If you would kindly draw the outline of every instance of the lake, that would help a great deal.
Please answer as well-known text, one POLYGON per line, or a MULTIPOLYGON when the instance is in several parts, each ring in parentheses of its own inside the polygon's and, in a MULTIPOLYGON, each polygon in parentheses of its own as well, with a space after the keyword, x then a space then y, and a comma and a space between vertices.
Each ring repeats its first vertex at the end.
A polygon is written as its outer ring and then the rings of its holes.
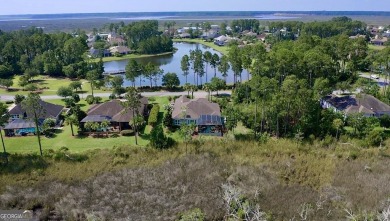
MULTIPOLYGON (((209 50, 212 54, 217 53, 221 58, 222 54, 217 51, 201 44, 189 43, 174 43, 174 47, 178 50, 174 54, 152 57, 142 58, 136 59, 138 63, 146 64, 150 62, 160 66, 160 68, 164 70, 164 74, 168 72, 173 72, 177 74, 180 80, 181 85, 184 85, 186 81, 182 71, 180 67, 181 65, 181 60, 184 55, 189 55, 191 50, 201 49, 204 52, 209 50)), ((129 60, 122 60, 120 61, 112 61, 104 63, 105 72, 120 70, 124 70, 129 60)), ((191 68, 186 82, 194 84, 194 73, 191 68)), ((207 69, 208 81, 214 76, 214 70, 210 65, 207 69)), ((233 83, 233 72, 229 70, 227 79, 227 83, 233 83)), ((150 81, 146 79, 142 79, 141 84, 142 86, 146 86, 150 85, 150 81)), ((242 74, 242 79, 246 81, 248 73, 245 69, 242 74)), ((131 86, 131 82, 125 79, 124 87, 131 86)), ((223 79, 222 75, 217 71, 216 76, 223 79)), ((205 83, 206 81, 206 73, 201 82, 205 83)), ((136 85, 139 86, 139 79, 136 80, 136 85)), ((161 78, 157 83, 161 86, 161 78)))

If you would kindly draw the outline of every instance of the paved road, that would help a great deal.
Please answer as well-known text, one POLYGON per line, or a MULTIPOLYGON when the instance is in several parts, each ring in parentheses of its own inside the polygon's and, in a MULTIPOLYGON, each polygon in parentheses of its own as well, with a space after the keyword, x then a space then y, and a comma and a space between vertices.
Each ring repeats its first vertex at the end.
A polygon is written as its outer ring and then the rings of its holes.
MULTIPOLYGON (((160 91, 158 92, 145 92, 141 93, 142 95, 146 97, 160 96, 174 96, 187 95, 187 91, 181 92, 174 92, 160 91)), ((44 100, 60 99, 63 98, 56 95, 43 95, 40 97, 44 100)), ((0 94, 0 99, 1 101, 14 100, 14 96, 12 95, 4 95, 0 94)), ((199 98, 200 97, 207 97, 208 93, 204 91, 196 91, 198 92, 194 92, 194 96, 199 98)), ((109 97, 111 93, 95 93, 94 95, 96 96, 103 97, 109 97)), ((226 94, 231 95, 231 91, 219 91, 219 94, 226 94)), ((85 99, 85 97, 91 94, 79 94, 81 99, 85 99)), ((216 95, 216 92, 212 93, 216 95)))
POLYGON ((369 79, 371 79, 371 80, 379 83, 377 84, 381 87, 386 86, 384 85, 388 85, 389 80, 387 80, 383 77, 379 77, 381 75, 376 74, 374 74, 378 76, 378 78, 376 79, 372 78, 371 74, 365 73, 359 73, 359 76, 362 77, 369 79))

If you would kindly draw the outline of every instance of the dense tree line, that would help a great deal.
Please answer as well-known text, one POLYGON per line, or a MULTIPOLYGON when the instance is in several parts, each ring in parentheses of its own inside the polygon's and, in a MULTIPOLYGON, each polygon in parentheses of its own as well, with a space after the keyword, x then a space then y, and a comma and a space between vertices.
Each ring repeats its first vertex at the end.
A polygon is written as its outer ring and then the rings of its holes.
POLYGON ((259 32, 259 24, 260 26, 259 20, 255 19, 241 19, 239 20, 233 20, 231 23, 231 27, 233 32, 236 33, 241 32, 245 30, 250 30, 257 33, 259 32))
POLYGON ((228 120, 226 125, 232 130, 235 126, 237 121, 241 120, 245 126, 252 129, 257 133, 291 137, 307 137, 311 136, 323 138, 328 135, 338 137, 344 126, 350 126, 355 129, 351 136, 370 139, 369 143, 379 145, 382 134, 374 132, 373 128, 383 124, 384 120, 368 120, 362 123, 361 116, 350 116, 346 119, 341 115, 329 110, 323 110, 319 104, 321 98, 336 89, 345 90, 350 89, 355 85, 361 88, 363 92, 379 96, 379 87, 374 87, 358 79, 358 71, 366 71, 373 67, 379 70, 387 69, 389 56, 386 50, 374 53, 369 51, 367 43, 364 38, 350 39, 345 33, 326 38, 321 38, 315 35, 302 35, 297 41, 281 41, 274 44, 271 51, 267 52, 262 44, 250 45, 240 48, 232 45, 227 56, 235 77, 236 87, 233 94, 233 104, 228 104, 225 108, 224 113, 228 120), (241 72, 244 67, 253 75, 251 79, 243 84, 236 80, 241 77, 241 72))
POLYGON ((169 52, 173 50, 173 44, 172 40, 168 37, 160 34, 162 33, 158 31, 158 20, 145 20, 147 21, 134 22, 127 25, 122 28, 123 33, 125 33, 126 38, 128 46, 132 49, 136 50, 140 53, 149 54, 165 52, 169 52))
POLYGON ((30 29, 11 32, 1 32, 0 35, 0 64, 0 78, 6 78, 16 74, 25 74, 28 80, 32 77, 38 74, 46 74, 52 76, 85 77, 86 69, 87 66, 83 57, 83 55, 87 48, 85 33, 77 36, 73 36, 69 34, 63 33, 45 34, 42 29, 34 28, 30 29))

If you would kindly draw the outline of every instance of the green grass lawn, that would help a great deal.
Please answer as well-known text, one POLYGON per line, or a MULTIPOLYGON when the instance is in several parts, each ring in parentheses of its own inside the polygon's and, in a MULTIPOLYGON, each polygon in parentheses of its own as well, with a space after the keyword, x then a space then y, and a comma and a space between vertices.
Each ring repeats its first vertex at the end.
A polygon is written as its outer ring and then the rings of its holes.
POLYGON ((228 47, 226 46, 218 46, 216 45, 212 42, 207 42, 201 39, 173 39, 174 42, 180 42, 197 43, 202 44, 211 48, 212 48, 217 51, 221 53, 226 55, 228 52, 228 47))
MULTIPOLYGON (((166 55, 174 53, 172 52, 165 52, 167 53, 153 54, 130 54, 119 57, 111 56, 113 57, 104 57, 102 58, 103 62, 116 61, 121 60, 132 59, 139 58, 152 57, 166 55)), ((97 58, 93 59, 94 62, 98 62, 100 59, 101 58, 97 58)))
MULTIPOLYGON (((47 138, 41 135, 42 141, 42 146, 43 150, 54 149, 52 150, 57 150, 62 147, 67 147, 70 151, 75 152, 82 152, 93 149, 97 149, 112 148, 115 146, 127 145, 131 145, 135 144, 135 137, 133 136, 129 137, 121 136, 114 138, 106 138, 78 137, 77 136, 73 137, 71 135, 71 131, 70 126, 64 126, 63 130, 59 130, 53 138, 47 138)), ((7 152, 12 153, 39 153, 39 148, 37 138, 36 136, 28 136, 24 137, 4 137, 4 141, 6 146, 7 152)), ((147 136, 142 134, 138 139, 138 143, 140 146, 144 146, 148 144, 147 136)), ((74 127, 74 131, 77 131, 77 127, 74 127)))
MULTIPOLYGON (((62 130, 58 130, 54 138, 47 138, 42 135, 42 146, 44 150, 51 149, 56 150, 62 147, 66 147, 73 152, 81 152, 93 149, 113 148, 115 146, 135 144, 135 136, 127 137, 121 136, 114 138, 100 138, 71 136, 71 131, 70 126, 64 126, 62 130)), ((25 137, 4 137, 7 152, 12 153, 39 153, 38 141, 36 136, 27 136, 25 137)), ((140 146, 145 146, 149 143, 148 136, 152 128, 151 126, 147 125, 141 133, 140 137, 138 137, 138 142, 140 146)), ((154 101, 150 101, 150 103, 158 103, 160 106, 160 112, 164 112, 163 104, 168 104, 168 97, 153 97, 154 101)), ((83 98, 79 103, 81 105, 81 109, 85 111, 90 107, 83 98)), ((49 100, 49 102, 56 104, 64 105, 64 102, 60 99, 49 100)), ((74 127, 75 134, 78 127, 74 127)))
MULTIPOLYGON (((56 95, 58 89, 62 86, 67 86, 73 81, 67 78, 54 78, 42 75, 38 76, 34 78, 34 83, 38 85, 39 88, 45 88, 47 89, 43 89, 41 95, 56 95)), ((16 90, 8 91, 4 89, 0 89, 0 93, 4 95, 12 95, 19 94, 26 95, 31 92, 27 91, 23 91, 21 87, 18 85, 20 76, 15 76, 13 80, 13 85, 12 87, 18 89, 16 90)), ((90 85, 87 80, 81 80, 82 84, 83 83, 82 87, 82 91, 86 93, 90 93, 91 89, 90 85)), ((94 92, 97 93, 101 93, 106 92, 108 91, 100 90, 96 90, 95 88, 94 92)))
POLYGON ((369 49, 376 50, 382 50, 387 47, 385 46, 381 46, 369 44, 368 47, 369 49))

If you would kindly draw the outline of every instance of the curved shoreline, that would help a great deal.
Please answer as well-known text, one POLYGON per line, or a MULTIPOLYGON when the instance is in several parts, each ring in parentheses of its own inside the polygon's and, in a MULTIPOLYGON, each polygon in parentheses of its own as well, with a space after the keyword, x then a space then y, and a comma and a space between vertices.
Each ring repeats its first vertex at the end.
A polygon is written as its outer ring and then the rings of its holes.
POLYGON ((177 42, 192 43, 196 43, 201 44, 205 46, 209 47, 221 53, 222 54, 227 54, 227 47, 225 46, 218 46, 216 45, 212 42, 205 42, 204 40, 200 39, 173 39, 173 42, 177 42))
MULTIPOLYGON (((172 50, 174 51, 162 53, 156 54, 140 54, 142 55, 136 54, 130 54, 119 57, 104 57, 102 58, 103 62, 117 61, 130 59, 145 58, 150 57, 154 57, 168 55, 173 54, 175 53, 177 49, 172 50)), ((100 58, 94 58, 93 60, 94 62, 98 62, 100 58)))

